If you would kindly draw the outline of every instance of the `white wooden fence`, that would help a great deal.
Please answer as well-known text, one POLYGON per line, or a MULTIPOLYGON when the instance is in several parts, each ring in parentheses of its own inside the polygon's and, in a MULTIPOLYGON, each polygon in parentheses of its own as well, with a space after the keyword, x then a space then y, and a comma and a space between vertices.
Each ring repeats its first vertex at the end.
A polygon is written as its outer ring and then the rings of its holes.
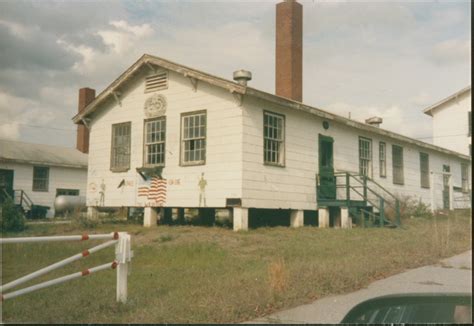
POLYGON ((70 280, 78 278, 111 268, 117 270, 116 301, 124 303, 127 301, 127 278, 129 271, 129 265, 133 256, 131 249, 131 239, 130 235, 124 232, 114 232, 109 234, 60 236, 36 237, 10 238, 0 238, 0 245, 12 243, 46 242, 55 241, 75 241, 98 240, 110 240, 108 241, 48 266, 3 285, 0 286, 1 301, 13 298, 28 293, 54 285, 66 282, 70 280), (8 293, 4 292, 33 279, 78 260, 88 256, 100 250, 113 245, 115 245, 115 259, 111 262, 61 277, 8 293))

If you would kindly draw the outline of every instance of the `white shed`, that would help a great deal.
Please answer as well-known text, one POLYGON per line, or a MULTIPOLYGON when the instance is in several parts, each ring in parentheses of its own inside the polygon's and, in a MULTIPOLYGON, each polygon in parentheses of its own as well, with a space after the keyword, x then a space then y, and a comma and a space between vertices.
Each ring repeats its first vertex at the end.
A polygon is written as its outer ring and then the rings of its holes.
POLYGON ((433 144, 446 148, 471 156, 471 144, 472 128, 471 107, 472 103, 471 94, 471 86, 468 86, 436 103, 426 108, 423 112, 432 117, 433 133, 433 144))
POLYGON ((56 197, 60 195, 81 195, 85 197, 87 177, 87 155, 75 149, 41 144, 36 144, 0 139, 0 199, 10 196, 14 198, 16 203, 22 206, 25 211, 31 210, 31 205, 38 205, 50 207, 47 213, 47 217, 54 217, 54 202, 56 197))

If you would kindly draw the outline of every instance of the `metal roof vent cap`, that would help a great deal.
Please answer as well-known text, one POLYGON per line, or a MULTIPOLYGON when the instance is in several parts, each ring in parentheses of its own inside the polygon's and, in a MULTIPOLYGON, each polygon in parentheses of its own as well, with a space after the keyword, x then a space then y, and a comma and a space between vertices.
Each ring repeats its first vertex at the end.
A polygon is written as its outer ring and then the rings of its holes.
POLYGON ((378 127, 382 124, 383 120, 381 117, 374 116, 374 117, 369 118, 365 120, 365 123, 373 126, 378 127))
POLYGON ((233 73, 233 79, 240 84, 246 86, 248 81, 250 81, 252 78, 252 73, 249 71, 248 71, 241 69, 242 70, 238 70, 233 73))

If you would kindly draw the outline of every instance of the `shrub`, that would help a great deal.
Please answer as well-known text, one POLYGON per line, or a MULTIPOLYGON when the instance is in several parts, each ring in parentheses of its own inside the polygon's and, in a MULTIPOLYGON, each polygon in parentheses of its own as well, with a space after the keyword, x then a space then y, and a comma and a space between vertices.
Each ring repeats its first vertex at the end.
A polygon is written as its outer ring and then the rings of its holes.
POLYGON ((2 232, 5 231, 11 231, 16 232, 21 231, 25 229, 25 219, 19 208, 16 207, 12 199, 8 199, 2 204, 0 218, 2 228, 2 232))
POLYGON ((99 222, 97 219, 92 219, 87 217, 82 214, 78 214, 73 217, 73 224, 81 228, 91 229, 95 229, 98 226, 99 222))
MULTIPOLYGON (((432 213, 429 206, 422 202, 421 198, 418 199, 411 196, 401 195, 397 197, 400 203, 400 214, 401 218, 428 218, 432 217, 432 213)), ((393 207, 386 207, 385 213, 391 218, 395 218, 395 213, 393 207)))

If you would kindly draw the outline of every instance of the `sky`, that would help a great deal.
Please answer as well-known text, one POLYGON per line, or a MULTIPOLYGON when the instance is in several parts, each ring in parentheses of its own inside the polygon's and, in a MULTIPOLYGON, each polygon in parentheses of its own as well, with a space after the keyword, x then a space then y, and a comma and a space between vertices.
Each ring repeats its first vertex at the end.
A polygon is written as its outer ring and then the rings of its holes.
MULTIPOLYGON (((75 147, 76 128, 71 119, 77 112, 78 88, 92 87, 99 93, 143 54, 148 53, 231 80, 232 72, 238 69, 250 70, 253 75, 251 86, 274 94, 275 60, 275 6, 278 0, 244 1, 221 0, 217 1, 10 1, 0 0, 0 137, 28 142, 75 147)), ((469 85, 471 80, 471 1, 403 1, 340 1, 299 0, 303 5, 303 103, 360 121, 379 115, 384 121, 380 127, 431 143, 431 118, 422 113, 423 109, 469 85)))

